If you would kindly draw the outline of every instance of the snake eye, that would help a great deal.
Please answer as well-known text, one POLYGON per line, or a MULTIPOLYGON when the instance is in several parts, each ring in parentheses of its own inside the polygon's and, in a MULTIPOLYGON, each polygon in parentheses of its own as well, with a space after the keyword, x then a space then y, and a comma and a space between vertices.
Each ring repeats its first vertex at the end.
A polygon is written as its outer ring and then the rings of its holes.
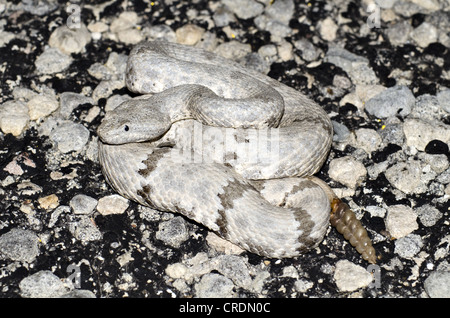
POLYGON ((129 127, 130 126, 126 125, 125 124, 124 129, 126 132, 129 131, 129 127))

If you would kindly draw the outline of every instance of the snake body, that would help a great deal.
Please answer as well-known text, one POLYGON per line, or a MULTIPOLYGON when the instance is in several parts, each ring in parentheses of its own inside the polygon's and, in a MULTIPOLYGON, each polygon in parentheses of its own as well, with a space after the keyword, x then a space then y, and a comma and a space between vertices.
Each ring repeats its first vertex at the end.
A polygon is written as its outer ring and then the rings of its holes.
MULTIPOLYGON (((298 91, 264 75, 209 52, 172 43, 156 41, 138 44, 131 50, 126 71, 126 83, 129 90, 143 95, 125 102, 106 115, 98 129, 99 141, 99 160, 108 183, 120 194, 141 204, 161 210, 179 213, 202 224, 224 238, 251 252, 268 257, 294 257, 318 245, 323 239, 330 221, 330 205, 335 196, 325 183, 313 176, 323 164, 331 146, 332 124, 326 113, 316 104, 298 91)), ((360 249, 364 252, 370 248, 365 242, 360 249)), ((358 242, 368 234, 364 231, 365 235, 359 235, 358 242)))

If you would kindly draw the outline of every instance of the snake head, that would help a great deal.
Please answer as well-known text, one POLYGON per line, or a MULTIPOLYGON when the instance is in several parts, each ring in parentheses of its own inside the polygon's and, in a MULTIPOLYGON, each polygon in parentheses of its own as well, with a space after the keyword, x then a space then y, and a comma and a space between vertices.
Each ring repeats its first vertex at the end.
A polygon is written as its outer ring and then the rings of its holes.
POLYGON ((109 144, 122 144, 136 142, 141 142, 155 140, 165 134, 172 124, 168 114, 163 113, 157 105, 152 105, 151 99, 132 99, 121 103, 114 111, 107 112, 101 124, 97 129, 97 133, 102 142, 109 144))

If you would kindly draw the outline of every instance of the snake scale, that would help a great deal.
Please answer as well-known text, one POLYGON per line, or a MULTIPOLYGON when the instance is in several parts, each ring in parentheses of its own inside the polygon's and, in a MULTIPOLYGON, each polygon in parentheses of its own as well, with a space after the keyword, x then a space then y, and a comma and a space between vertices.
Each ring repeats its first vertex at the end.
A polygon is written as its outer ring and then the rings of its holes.
POLYGON ((267 76, 210 52, 169 42, 154 41, 137 44, 130 52, 125 77, 128 90, 142 95, 126 101, 106 114, 98 129, 99 143, 99 160, 106 180, 118 193, 143 205, 164 211, 179 213, 205 226, 223 238, 251 252, 270 258, 282 258, 295 257, 315 247, 323 240, 330 221, 370 263, 375 263, 375 253, 366 231, 345 203, 341 202, 324 182, 313 176, 321 168, 329 153, 333 133, 331 121, 322 108, 301 93, 267 76))

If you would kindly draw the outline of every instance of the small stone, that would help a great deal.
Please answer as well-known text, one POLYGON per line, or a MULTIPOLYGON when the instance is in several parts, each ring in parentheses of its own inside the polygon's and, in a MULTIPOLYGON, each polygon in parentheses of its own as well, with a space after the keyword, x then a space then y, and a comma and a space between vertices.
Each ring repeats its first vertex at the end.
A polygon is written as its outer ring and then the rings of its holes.
POLYGON ((48 42, 51 47, 55 47, 59 49, 62 53, 69 55, 72 53, 78 53, 82 52, 87 44, 91 41, 91 37, 90 33, 84 24, 81 24, 79 28, 71 29, 65 25, 61 26, 54 30, 50 37, 48 42))
POLYGON ((435 271, 430 274, 424 283, 424 288, 428 295, 432 298, 450 298, 450 271, 435 271))
POLYGON ((422 206, 417 208, 416 211, 420 221, 424 226, 429 227, 433 226, 442 218, 443 214, 443 213, 433 206, 429 204, 426 204, 422 206))
POLYGON ((397 239, 406 236, 412 232, 418 229, 418 225, 416 220, 417 216, 411 208, 404 205, 395 205, 388 208, 388 213, 386 219, 386 228, 389 232, 392 237, 397 239))
POLYGON ((177 248, 185 241, 189 238, 189 235, 186 223, 183 218, 178 216, 166 221, 160 223, 158 230, 155 235, 156 239, 163 241, 167 245, 177 248))
POLYGON ((121 80, 102 80, 96 87, 92 93, 92 97, 94 101, 94 102, 98 102, 99 99, 103 98, 107 98, 112 95, 112 94, 114 90, 118 90, 124 87, 125 83, 123 79, 119 79, 121 80))
POLYGON ((214 273, 210 273, 203 276, 199 283, 198 282, 195 286, 196 293, 198 298, 230 298, 234 296, 234 291, 233 293, 234 286, 233 282, 229 279, 219 274, 214 273))
POLYGON ((401 162, 397 163, 391 167, 386 170, 385 175, 387 179, 394 187, 407 194, 414 193, 422 193, 423 189, 420 187, 421 185, 422 165, 420 161, 416 160, 412 160, 408 162, 401 162))
POLYGON ((102 33, 108 31, 109 28, 107 24, 103 22, 99 21, 91 23, 87 26, 87 27, 90 32, 95 33, 102 33))
POLYGON ((100 214, 104 215, 117 214, 122 214, 125 212, 129 205, 129 201, 123 197, 117 194, 113 194, 113 195, 106 196, 99 199, 97 206, 97 210, 100 214))
POLYGON ((295 10, 295 5, 293 0, 278 0, 271 3, 266 9, 264 13, 270 18, 275 19, 280 22, 286 25, 288 25, 290 21, 293 17, 295 10))
POLYGON ((228 25, 232 22, 236 22, 236 18, 228 8, 224 6, 221 6, 214 12, 213 17, 214 22, 217 27, 224 27, 228 25))
POLYGON ((334 180, 350 188, 354 188, 360 184, 365 178, 367 174, 367 171, 363 164, 358 161, 350 156, 334 159, 330 162, 329 169, 329 176, 334 180))
POLYGON ((446 111, 446 112, 450 113, 450 89, 448 88, 445 89, 437 93, 436 96, 440 105, 440 107, 446 111))
POLYGON ((421 47, 424 48, 428 46, 430 44, 434 42, 437 42, 438 38, 438 30, 432 25, 426 22, 423 22, 422 24, 415 29, 410 33, 410 37, 421 47))
POLYGON ((410 32, 414 29, 413 28, 409 21, 402 20, 402 21, 388 27, 386 31, 387 36, 392 45, 399 46, 403 45, 404 44, 408 41, 410 32))
POLYGON ((232 12, 242 19, 249 19, 257 16, 261 14, 264 10, 264 5, 261 3, 254 0, 248 0, 244 1, 236 0, 223 0, 222 3, 226 5, 232 12))
POLYGON ((84 215, 80 215, 73 221, 69 222, 68 226, 69 230, 76 239, 85 242, 97 241, 102 239, 102 234, 95 224, 93 220, 88 216, 84 215))
POLYGON ((395 86, 389 88, 378 94, 366 102, 365 106, 365 110, 370 114, 375 116, 379 118, 383 118, 392 117, 398 115, 404 117, 408 115, 411 111, 415 103, 415 98, 409 88, 405 86, 395 86))
POLYGON ((59 199, 57 195, 55 194, 51 194, 51 195, 44 197, 39 198, 38 200, 40 207, 46 210, 53 209, 55 209, 59 204, 59 199))
POLYGON ((350 135, 350 130, 344 125, 335 121, 332 121, 334 135, 333 136, 333 141, 336 142, 343 142, 347 141, 350 135))
POLYGON ((336 263, 336 267, 335 271, 334 276, 335 281, 338 288, 341 292, 348 292, 354 291, 360 288, 363 288, 369 285, 372 281, 372 275, 364 268, 349 261, 345 260, 341 260, 336 263))
POLYGON ((382 141, 381 137, 380 136, 375 130, 371 129, 363 128, 361 128, 355 131, 356 139, 356 146, 363 149, 363 150, 369 154, 376 151, 379 147, 382 141))
POLYGON ((43 270, 36 273, 21 280, 19 284, 20 291, 20 295, 24 298, 48 298, 59 297, 68 292, 69 290, 61 279, 55 275, 51 271, 43 270))
POLYGON ((38 248, 39 238, 33 231, 15 228, 0 236, 0 257, 16 261, 32 263, 36 258, 39 254, 39 246, 38 248))
POLYGON ((92 214, 97 205, 98 201, 95 199, 89 196, 83 194, 79 194, 77 195, 76 195, 71 199, 69 204, 75 214, 82 214, 87 215, 92 214))
POLYGON ((252 283, 252 279, 249 273, 249 269, 246 263, 242 257, 235 255, 220 255, 215 259, 217 262, 217 271, 226 277, 232 280, 234 284, 245 289, 249 289, 252 283))
POLYGON ((40 74, 52 74, 61 72, 65 70, 69 67, 73 60, 70 56, 64 54, 57 48, 46 48, 44 52, 39 56, 35 60, 36 71, 40 74))
POLYGON ((144 37, 139 29, 132 28, 134 29, 129 29, 123 30, 117 33, 117 34, 119 41, 125 44, 129 45, 133 45, 143 41, 144 37))
POLYGON ((55 96, 51 95, 37 95, 30 100, 27 104, 29 111, 29 115, 31 120, 37 120, 48 116, 56 110, 57 110, 59 106, 59 102, 57 101, 55 96))
POLYGON ((407 145, 415 147, 418 151, 424 151, 427 146, 431 141, 435 140, 439 140, 447 144, 450 144, 450 126, 444 124, 440 122, 434 121, 432 123, 418 119, 411 119, 407 118, 403 125, 403 131, 405 135, 407 145))
POLYGON ((78 152, 82 150, 87 143, 89 139, 90 134, 88 129, 82 125, 70 121, 66 121, 59 126, 54 129, 50 134, 50 139, 55 142, 57 146, 59 151, 63 153, 68 153, 73 151, 78 152))
POLYGON ((314 286, 314 283, 310 281, 304 279, 300 279, 295 281, 294 286, 297 291, 301 293, 305 293, 306 292, 314 286))
POLYGON ((13 101, 8 101, 0 105, 0 128, 4 134, 10 133, 15 136, 19 136, 24 130, 28 123, 30 119, 28 112, 28 107, 24 102, 12 100, 13 101))
POLYGON ((69 119, 70 116, 73 110, 79 106, 85 104, 94 104, 94 100, 90 97, 85 96, 85 95, 72 92, 64 92, 60 94, 60 103, 59 114, 65 119, 69 119))
POLYGON ((150 40, 156 40, 160 39, 165 40, 169 42, 176 42, 176 35, 174 31, 168 26, 164 24, 156 24, 158 25, 154 25, 146 27, 142 30, 143 35, 147 37, 150 40))
POLYGON ((130 11, 123 11, 119 16, 119 17, 113 20, 110 26, 110 31, 116 33, 120 32, 121 31, 133 28, 135 25, 139 23, 139 18, 136 12, 130 11))
POLYGON ((338 26, 337 25, 332 18, 328 17, 319 23, 319 32, 321 37, 326 41, 335 41, 338 28, 338 26))
POLYGON ((399 256, 403 258, 410 259, 420 252, 421 247, 422 248, 423 244, 422 240, 420 236, 415 234, 410 234, 408 235, 400 238, 395 241, 395 248, 394 252, 398 254, 399 256))
POLYGON ((311 42, 306 39, 301 39, 294 42, 294 45, 296 49, 301 51, 300 57, 304 60, 309 62, 314 61, 318 59, 321 53, 321 50, 314 46, 311 42))
POLYGON ((369 60, 366 58, 352 53, 342 48, 336 47, 331 47, 327 52, 324 61, 331 63, 343 69, 349 76, 355 85, 362 84, 366 85, 371 84, 375 84, 379 81, 373 70, 369 65, 369 60))
POLYGON ((204 29, 196 25, 192 24, 187 24, 177 29, 175 33, 176 34, 177 42, 181 44, 190 45, 194 45, 198 43, 201 39, 205 31, 204 29))
POLYGON ((248 44, 241 43, 237 41, 229 41, 231 42, 227 42, 220 45, 215 49, 215 53, 216 53, 221 56, 231 60, 237 60, 242 59, 246 56, 251 53, 251 46, 248 44))

